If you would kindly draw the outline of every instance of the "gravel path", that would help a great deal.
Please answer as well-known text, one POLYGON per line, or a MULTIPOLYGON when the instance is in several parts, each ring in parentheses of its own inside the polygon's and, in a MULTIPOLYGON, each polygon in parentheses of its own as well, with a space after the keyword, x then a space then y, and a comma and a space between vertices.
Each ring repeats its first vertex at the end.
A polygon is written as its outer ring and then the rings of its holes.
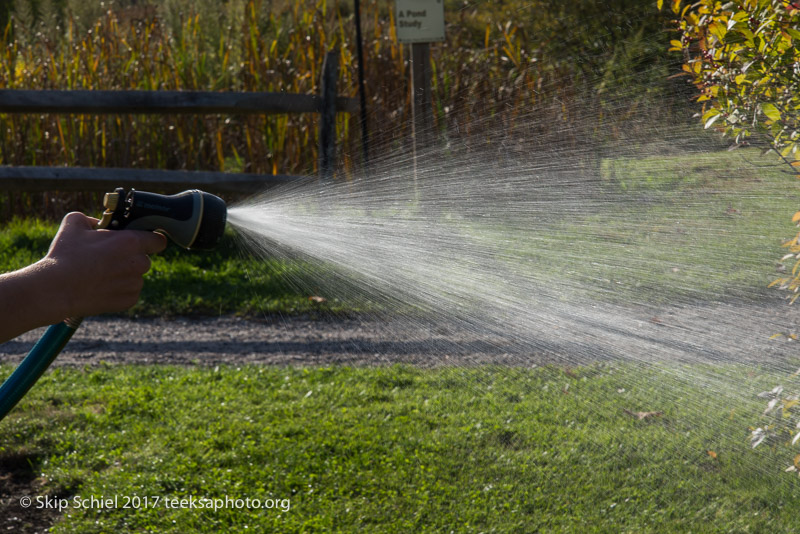
MULTIPOLYGON (((462 361, 475 357, 483 361, 499 359, 498 348, 490 343, 480 341, 477 336, 464 333, 457 336, 438 327, 422 328, 404 323, 390 324, 374 320, 314 320, 299 318, 268 318, 260 320, 244 319, 232 316, 213 318, 134 319, 118 318, 87 318, 57 360, 54 365, 79 365, 105 363, 204 365, 248 363, 294 365, 344 364, 357 365, 407 363, 422 365, 434 365, 450 359, 447 353, 459 353, 462 361)), ((0 362, 19 362, 45 329, 38 329, 0 346, 0 362)))
MULTIPOLYGON (((614 358, 773 362, 785 361, 799 354, 797 343, 786 337, 769 339, 775 333, 800 333, 800 306, 787 306, 783 300, 757 303, 736 303, 654 309, 633 309, 589 313, 569 318, 568 328, 549 327, 525 332, 526 345, 514 344, 512 337, 460 330, 449 326, 401 322, 392 323, 374 320, 315 320, 277 317, 249 320, 236 317, 155 319, 87 318, 54 365, 94 365, 100 363, 166 363, 183 365, 258 364, 303 365, 336 364, 365 365, 404 363, 423 365, 494 363, 529 365, 554 362, 574 364, 589 360, 614 358)), ((19 362, 44 329, 38 329, 0 346, 0 362, 19 362)))

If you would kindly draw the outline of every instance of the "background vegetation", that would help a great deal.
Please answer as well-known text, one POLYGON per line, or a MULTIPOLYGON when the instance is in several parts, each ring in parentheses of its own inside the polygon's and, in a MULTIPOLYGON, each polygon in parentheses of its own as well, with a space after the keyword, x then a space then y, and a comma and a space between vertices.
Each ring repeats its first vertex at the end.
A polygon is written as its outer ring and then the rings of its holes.
MULTIPOLYGON (((554 144, 599 150, 606 144, 642 136, 643 118, 673 123, 690 114, 685 82, 666 79, 678 66, 663 53, 669 36, 662 31, 667 17, 648 2, 625 0, 566 3, 550 0, 526 2, 446 2, 447 42, 433 47, 435 125, 448 142, 479 138, 482 132, 494 132, 538 146, 554 144)), ((318 92, 319 71, 325 50, 341 49, 340 93, 356 95, 355 32, 351 1, 270 2, 265 0, 190 1, 186 0, 82 2, 77 0, 15 0, 0 45, 0 87, 27 89, 108 89, 318 92)), ((316 163, 316 119, 311 115, 243 116, 110 116, 0 115, 0 164, 198 169, 291 174, 314 172, 316 163)), ((376 159, 406 150, 410 121, 406 51, 396 40, 391 2, 362 1, 365 44, 369 122, 376 159)), ((0 217, 36 213, 58 218, 68 209, 98 205, 95 195, 7 195, 0 201, 0 217)), ((358 119, 341 114, 337 125, 341 152, 339 176, 345 179, 360 167, 358 119)))
MULTIPOLYGON (((700 92, 699 101, 704 103, 701 118, 707 129, 712 127, 730 136, 738 143, 753 141, 765 147, 765 152, 774 152, 786 165, 786 172, 800 177, 800 48, 800 3, 783 0, 738 0, 724 4, 709 0, 684 5, 680 0, 676 0, 670 5, 680 31, 679 38, 672 41, 672 50, 683 52, 685 62, 683 69, 700 92)), ((789 387, 778 386, 760 395, 768 400, 762 424, 753 430, 751 437, 754 447, 762 443, 784 439, 787 432, 793 435, 791 442, 794 446, 800 438, 800 398, 795 380, 796 374, 781 381, 791 383, 789 387), (791 430, 787 430, 787 420, 792 422, 791 430)), ((771 284, 787 291, 792 303, 800 296, 800 232, 784 244, 788 251, 780 260, 793 267, 771 284)), ((794 455, 793 470, 800 470, 800 455, 794 455)), ((791 221, 800 223, 800 210, 791 221)))

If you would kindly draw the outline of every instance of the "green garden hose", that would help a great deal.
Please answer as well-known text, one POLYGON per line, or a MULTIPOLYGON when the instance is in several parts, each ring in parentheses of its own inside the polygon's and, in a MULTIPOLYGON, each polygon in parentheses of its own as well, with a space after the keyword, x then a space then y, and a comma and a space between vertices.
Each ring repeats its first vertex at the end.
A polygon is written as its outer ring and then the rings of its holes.
POLYGON ((50 326, 30 351, 23 361, 0 387, 0 420, 2 420, 37 381, 58 355, 80 325, 82 319, 68 319, 57 324, 50 326))

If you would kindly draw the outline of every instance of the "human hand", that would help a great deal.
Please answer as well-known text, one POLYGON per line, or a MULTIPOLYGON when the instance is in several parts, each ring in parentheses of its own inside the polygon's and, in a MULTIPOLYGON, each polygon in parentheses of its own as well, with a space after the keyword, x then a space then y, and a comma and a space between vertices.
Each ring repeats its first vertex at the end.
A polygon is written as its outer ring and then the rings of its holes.
POLYGON ((53 299, 64 318, 89 316, 109 312, 120 312, 133 306, 138 300, 143 284, 143 276, 149 269, 151 264, 148 255, 160 252, 166 247, 166 237, 154 232, 131 230, 114 231, 108 230, 93 230, 97 220, 76 211, 65 216, 45 258, 36 265, 46 272, 49 283, 53 283, 53 299))

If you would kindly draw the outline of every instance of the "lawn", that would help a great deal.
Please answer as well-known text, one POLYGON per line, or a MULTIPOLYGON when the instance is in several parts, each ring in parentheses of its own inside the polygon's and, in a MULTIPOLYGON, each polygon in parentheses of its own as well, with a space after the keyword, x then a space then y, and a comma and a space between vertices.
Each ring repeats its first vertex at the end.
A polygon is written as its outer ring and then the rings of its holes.
MULTIPOLYGON (((47 375, 5 422, 0 459, 13 455, 27 457, 40 485, 30 493, 34 497, 59 496, 66 507, 53 532, 159 531, 164 532, 278 531, 283 532, 559 532, 787 532, 797 522, 796 476, 782 471, 791 455, 788 445, 750 450, 743 421, 764 409, 753 394, 773 384, 776 376, 758 375, 731 395, 709 395, 693 383, 692 370, 597 365, 578 369, 446 368, 423 370, 408 367, 370 368, 327 368, 225 367, 211 368, 137 367, 58 369, 47 375), (178 509, 175 503, 227 498, 283 501, 282 509, 178 509), (118 496, 118 508, 77 509, 74 502, 118 496), (121 509, 124 498, 149 499, 149 508, 121 509), (663 411, 663 415, 639 420, 624 411, 663 411)), ((731 384, 721 374, 736 375, 745 371, 733 367, 715 371, 719 384, 731 384)))
POLYGON ((800 207, 800 185, 784 163, 777 166, 774 155, 761 157, 756 149, 732 151, 692 153, 677 156, 647 155, 603 160, 600 186, 591 194, 587 193, 578 209, 555 200, 548 220, 533 232, 516 236, 504 230, 488 232, 476 225, 473 234, 495 242, 509 242, 509 256, 522 261, 515 267, 532 270, 538 278, 550 281, 550 285, 612 302, 676 304, 711 300, 758 299, 779 293, 766 287, 786 269, 791 270, 792 264, 779 265, 786 251, 781 245, 797 233, 790 218, 800 207))
MULTIPOLYGON (((40 525, 57 518, 54 532, 160 531, 401 532, 729 532, 790 532, 797 522, 796 475, 783 472, 797 452, 784 441, 750 450, 748 426, 760 423, 765 402, 755 395, 787 380, 785 374, 741 365, 596 364, 578 368, 350 368, 108 366, 52 369, 3 423, 0 466, 14 466, 32 496, 51 496, 68 505, 63 514, 43 515, 40 525), (271 509, 181 509, 180 502, 227 498, 270 500, 271 509), (76 509, 74 499, 112 498, 147 508, 76 509), (660 412, 640 421, 630 413, 660 412)), ((798 206, 795 181, 774 168, 762 169, 743 161, 741 153, 727 153, 610 160, 604 164, 601 188, 613 203, 595 202, 574 218, 551 222, 530 254, 531 265, 556 281, 567 277, 594 284, 596 298, 677 302, 683 299, 762 298, 781 254, 780 242, 792 235, 791 216, 798 206)), ((315 264, 247 256, 231 233, 212 253, 187 253, 174 247, 154 258, 141 301, 130 315, 358 313, 358 306, 314 286, 315 264)), ((27 219, 10 224, 0 232, 0 269, 15 269, 44 255, 56 225, 27 219)), ((474 239, 493 238, 491 229, 470 227, 474 239)), ((4 514, 17 514, 13 498, 4 514)))

